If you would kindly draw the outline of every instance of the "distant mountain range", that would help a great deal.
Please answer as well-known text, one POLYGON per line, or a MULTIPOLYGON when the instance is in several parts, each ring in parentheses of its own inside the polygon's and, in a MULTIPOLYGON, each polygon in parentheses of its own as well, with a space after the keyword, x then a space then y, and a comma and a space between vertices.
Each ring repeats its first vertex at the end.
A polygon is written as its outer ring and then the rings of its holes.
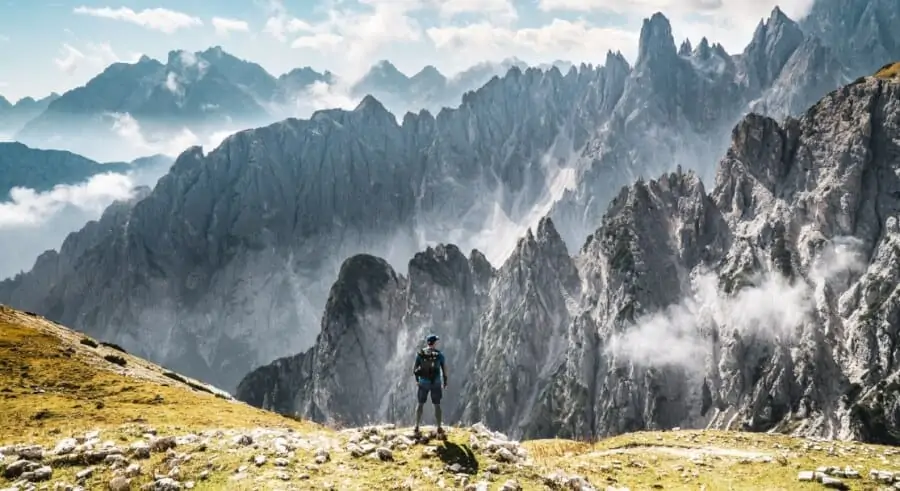
POLYGON ((0 142, 0 203, 10 199, 9 191, 16 186, 40 192, 47 191, 60 184, 80 184, 95 175, 108 172, 117 173, 139 172, 171 163, 171 158, 159 155, 146 157, 130 162, 120 162, 100 163, 73 153, 65 151, 34 149, 18 142, 0 142))
POLYGON ((33 119, 45 111, 51 102, 60 97, 59 94, 54 93, 44 98, 37 100, 30 97, 25 97, 13 104, 1 95, 0 98, 0 139, 5 138, 10 138, 24 126, 29 121, 33 119))
MULTIPOLYGON (((377 62, 363 78, 350 86, 329 71, 321 73, 307 67, 295 69, 276 78, 258 64, 237 58, 217 46, 201 52, 171 51, 165 63, 145 56, 134 63, 114 63, 83 86, 29 105, 26 99, 18 104, 24 106, 8 124, 16 140, 38 147, 67 149, 95 158, 107 160, 117 158, 116 142, 130 135, 125 134, 132 129, 122 123, 136 122, 144 138, 154 141, 161 141, 188 130, 202 142, 206 136, 224 129, 231 131, 268 124, 289 117, 306 117, 315 110, 326 108, 332 99, 313 88, 317 85, 325 91, 340 91, 342 95, 360 100, 366 95, 374 95, 397 116, 424 109, 435 112, 458 104, 463 94, 479 87, 514 66, 525 68, 525 63, 514 59, 498 63, 482 63, 449 79, 430 65, 410 78, 387 61, 377 62), (97 145, 98 140, 106 141, 107 145, 97 145), (123 120, 126 114, 133 119, 123 120)), ((5 113, 0 102, 0 122, 5 113)))

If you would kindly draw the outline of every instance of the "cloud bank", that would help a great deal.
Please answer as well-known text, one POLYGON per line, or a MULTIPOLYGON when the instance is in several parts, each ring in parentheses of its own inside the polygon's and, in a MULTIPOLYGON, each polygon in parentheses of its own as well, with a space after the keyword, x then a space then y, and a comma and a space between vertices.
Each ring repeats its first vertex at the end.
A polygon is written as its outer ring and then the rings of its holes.
POLYGON ((132 196, 134 183, 129 175, 114 173, 106 173, 93 176, 85 183, 74 185, 58 185, 46 192, 37 192, 32 189, 17 187, 10 190, 10 201, 0 202, 0 230, 28 226, 38 226, 44 224, 54 215, 68 207, 72 207, 80 210, 98 214, 113 201, 127 199, 132 196))
POLYGON ((83 6, 74 8, 73 13, 84 15, 128 22, 148 29, 155 30, 168 34, 172 34, 178 30, 203 25, 202 20, 184 13, 163 8, 150 8, 137 11, 127 7, 113 8, 108 7, 94 8, 83 6))
POLYGON ((788 339, 795 336, 804 323, 810 320, 818 307, 817 294, 824 285, 840 280, 848 273, 861 273, 865 267, 859 239, 841 237, 834 240, 813 262, 808 275, 808 281, 798 280, 791 282, 777 274, 762 274, 753 279, 752 284, 729 296, 718 290, 718 277, 711 273, 698 274, 693 280, 692 294, 662 311, 644 316, 636 321, 635 325, 612 337, 606 348, 606 354, 630 361, 638 365, 659 367, 672 366, 701 372, 712 347, 709 333, 715 330, 760 336, 769 339, 788 339))

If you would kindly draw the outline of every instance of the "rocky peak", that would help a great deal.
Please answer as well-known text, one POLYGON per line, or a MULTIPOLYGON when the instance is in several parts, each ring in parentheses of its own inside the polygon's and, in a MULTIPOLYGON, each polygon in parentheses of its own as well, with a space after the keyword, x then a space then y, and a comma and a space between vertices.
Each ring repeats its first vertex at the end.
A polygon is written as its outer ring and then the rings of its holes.
POLYGON ((419 84, 427 88, 433 88, 445 84, 447 80, 445 76, 432 65, 427 65, 421 70, 409 79, 412 83, 419 84))
POLYGON ((681 56, 686 57, 692 55, 693 47, 691 42, 687 37, 680 46, 678 53, 681 56))
POLYGON ((710 46, 708 39, 704 36, 699 43, 695 49, 693 54, 695 58, 699 59, 704 61, 709 59, 711 55, 711 51, 710 46))
POLYGON ((744 50, 742 58, 745 62, 751 84, 758 90, 771 85, 777 77, 788 60, 804 39, 804 35, 798 24, 786 16, 777 6, 766 21, 759 24, 751 41, 744 50))
POLYGON ((365 121, 375 124, 388 124, 392 126, 396 126, 396 118, 389 112, 385 106, 372 95, 366 95, 353 110, 353 113, 365 119, 365 121))
POLYGON ((657 12, 648 19, 644 19, 640 35, 639 48, 639 52, 636 65, 650 64, 657 62, 665 63, 677 55, 677 53, 670 22, 662 13, 657 12))

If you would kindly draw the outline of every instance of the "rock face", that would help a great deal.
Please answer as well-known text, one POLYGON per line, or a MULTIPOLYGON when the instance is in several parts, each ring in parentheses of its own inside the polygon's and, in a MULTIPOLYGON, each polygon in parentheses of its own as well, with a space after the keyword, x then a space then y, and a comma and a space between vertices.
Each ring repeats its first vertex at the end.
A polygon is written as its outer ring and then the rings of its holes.
MULTIPOLYGON (((33 271, 0 284, 0 301, 43 314, 187 374, 231 390, 251 368, 311 348, 320 329, 319 318, 331 284, 346 257, 362 252, 383 258, 399 271, 414 252, 437 243, 453 243, 463 250, 477 249, 498 266, 518 248, 515 239, 548 215, 555 233, 573 251, 597 228, 610 200, 627 183, 682 166, 712 177, 715 162, 727 146, 729 132, 751 102, 770 93, 770 80, 792 80, 811 90, 791 99, 799 101, 828 86, 810 81, 821 75, 816 69, 789 77, 784 70, 801 50, 796 25, 777 11, 763 26, 745 56, 730 57, 720 45, 702 41, 696 48, 676 50, 668 20, 659 13, 644 21, 638 59, 633 68, 619 53, 609 53, 603 66, 582 65, 568 70, 512 67, 503 78, 494 78, 479 90, 466 93, 457 109, 406 114, 400 124, 375 97, 365 97, 354 111, 319 110, 308 120, 293 119, 231 136, 211 153, 195 147, 183 153, 149 196, 134 205, 117 228, 107 229, 94 248, 60 253, 71 270, 38 263, 33 271)), ((221 71, 261 94, 272 85, 224 63, 221 71)), ((558 306, 548 306, 547 316, 556 315, 558 306)), ((819 66, 797 61, 794 66, 819 66)))
MULTIPOLYGON (((443 336, 451 374, 445 411, 451 422, 481 422, 517 437, 596 437, 644 429, 701 427, 787 432, 894 444, 900 442, 897 419, 895 326, 900 325, 900 225, 900 183, 895 172, 900 156, 900 82, 868 78, 830 93, 798 119, 775 120, 755 114, 745 117, 733 130, 731 143, 708 193, 695 173, 678 171, 627 186, 613 199, 598 228, 572 257, 549 218, 525 235, 499 270, 447 253, 441 276, 410 266, 410 279, 395 276, 387 265, 371 257, 349 258, 329 300, 317 345, 302 355, 282 359, 247 376, 239 386, 238 397, 256 405, 330 422, 386 421, 409 424, 413 414, 411 369, 416 341, 433 329, 443 336), (336 380, 344 363, 352 367, 353 381, 336 380)), ((416 258, 456 249, 445 245, 416 258)))
POLYGON ((816 0, 812 5, 810 12, 800 24, 804 31, 821 39, 827 45, 831 47, 842 64, 856 72, 867 73, 873 72, 886 63, 900 58, 900 35, 896 28, 900 20, 900 5, 891 0, 855 0, 851 1, 831 0, 816 0))

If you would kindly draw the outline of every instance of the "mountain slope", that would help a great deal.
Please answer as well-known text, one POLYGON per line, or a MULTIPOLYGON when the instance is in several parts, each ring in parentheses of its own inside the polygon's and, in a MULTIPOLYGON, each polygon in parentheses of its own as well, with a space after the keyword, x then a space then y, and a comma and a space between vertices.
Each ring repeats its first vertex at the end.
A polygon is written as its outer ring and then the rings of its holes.
MULTIPOLYGON (((900 81, 869 76, 827 95, 798 119, 775 120, 751 113, 734 128, 731 147, 720 162, 714 187, 708 192, 694 173, 677 172, 627 186, 612 201, 599 227, 572 258, 549 218, 519 241, 515 251, 491 277, 486 299, 453 310, 456 317, 444 333, 450 357, 470 356, 451 365, 452 381, 462 385, 449 403, 451 420, 467 424, 480 421, 520 438, 563 437, 594 438, 635 431, 682 427, 776 431, 895 444, 900 430, 892 416, 897 401, 891 389, 897 376, 893 338, 900 305, 898 293, 900 185, 893 171, 900 154, 900 81)), ((334 394, 337 386, 326 374, 345 364, 344 353, 326 342, 351 328, 398 350, 371 367, 379 380, 395 381, 403 388, 417 342, 433 325, 428 316, 433 304, 412 303, 413 283, 400 280, 396 287, 379 293, 377 305, 363 294, 354 310, 341 309, 344 287, 331 293, 317 344, 310 351, 250 374, 239 386, 238 397, 258 405, 329 422, 380 420, 409 424, 412 405, 383 384, 365 385, 373 393, 350 404, 331 398, 326 411, 315 394, 334 394), (384 318, 385 305, 407 306, 384 318), (279 372, 291 366, 289 383, 279 372)), ((443 273, 416 287, 440 298, 466 294, 467 283, 447 282, 443 273)), ((459 276, 469 269, 464 260, 445 267, 459 276)), ((372 273, 359 271, 352 277, 366 285, 372 273)), ((383 262, 379 274, 391 271, 383 262)))
POLYGON ((804 489, 812 484, 798 481, 797 471, 831 465, 841 467, 828 473, 845 476, 844 466, 851 466, 857 476, 843 479, 850 489, 868 489, 886 476, 876 471, 897 462, 895 452, 885 447, 811 441, 771 435, 684 431, 632 434, 591 444, 557 439, 519 443, 481 426, 448 428, 448 441, 413 441, 409 429, 385 425, 337 430, 268 413, 233 400, 216 389, 127 354, 114 345, 101 343, 34 315, 0 306, 0 384, 3 388, 0 406, 5 422, 0 427, 0 486, 24 489, 32 487, 102 489, 138 489, 272 490, 290 488, 363 490, 399 484, 408 489, 455 487, 470 489, 599 489, 606 483, 635 488, 680 486, 755 489, 788 488, 804 489))
POLYGON ((13 104, 0 95, 0 136, 10 136, 14 134, 26 124, 30 120, 34 118, 44 111, 52 101, 60 97, 59 94, 51 93, 49 96, 36 100, 30 97, 23 98, 13 104))

